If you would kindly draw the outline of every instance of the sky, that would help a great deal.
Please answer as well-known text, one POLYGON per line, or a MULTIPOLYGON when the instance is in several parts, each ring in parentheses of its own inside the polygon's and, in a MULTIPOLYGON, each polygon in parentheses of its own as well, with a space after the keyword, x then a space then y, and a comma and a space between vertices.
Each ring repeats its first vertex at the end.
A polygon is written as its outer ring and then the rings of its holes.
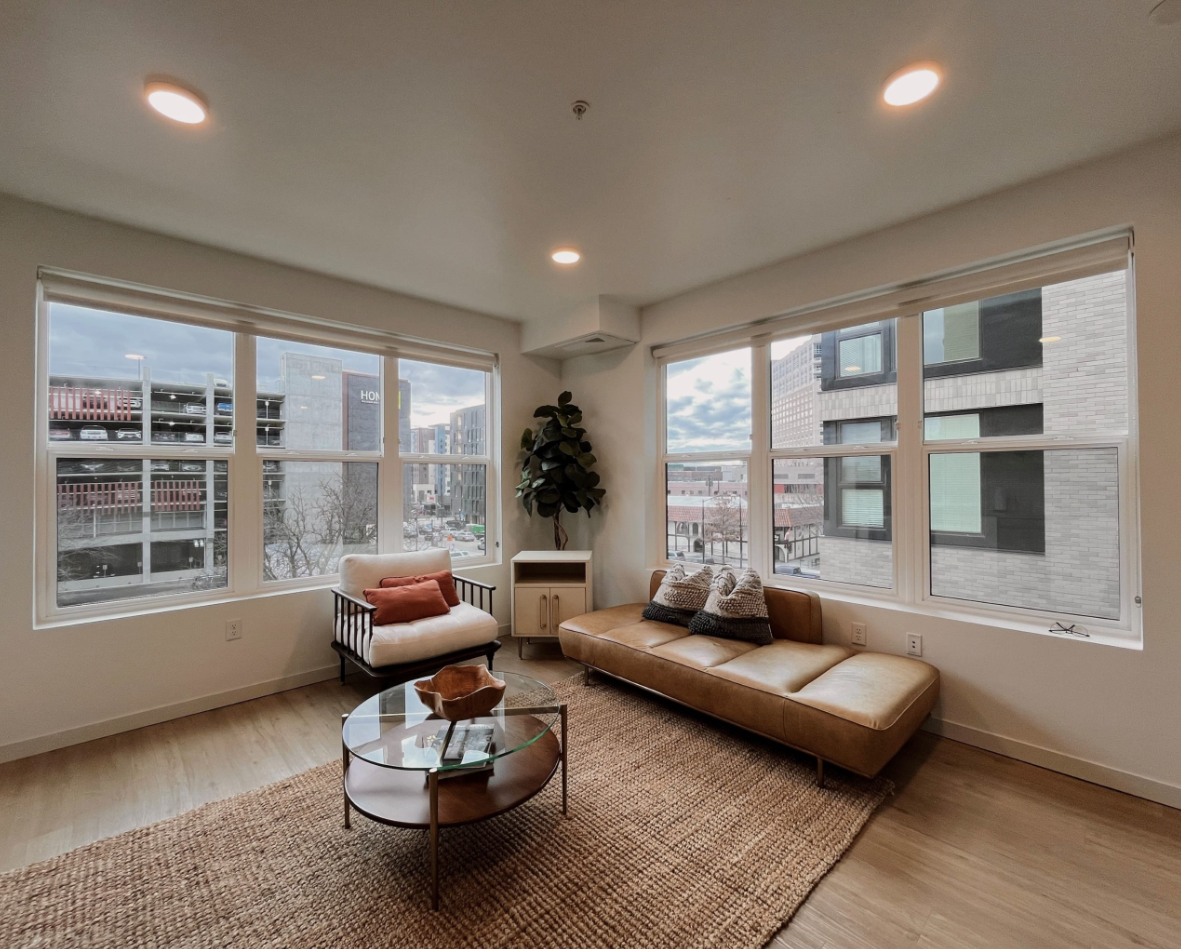
MULTIPOLYGON (((127 359, 128 354, 143 355, 142 363, 154 381, 203 385, 209 372, 218 380, 233 381, 233 334, 228 331, 152 319, 54 302, 49 311, 49 361, 51 374, 78 375, 117 379, 137 379, 140 361, 127 359)), ((484 402, 484 372, 401 359, 399 375, 411 380, 411 424, 415 427, 448 422, 451 411, 484 402)), ((256 341, 259 390, 279 389, 281 353, 292 352, 338 358, 345 370, 379 375, 382 359, 376 355, 310 344, 258 337, 256 341)))
POLYGON ((751 352, 749 347, 737 350, 668 364, 666 389, 667 411, 667 450, 671 453, 697 451, 749 450, 751 429, 751 352))

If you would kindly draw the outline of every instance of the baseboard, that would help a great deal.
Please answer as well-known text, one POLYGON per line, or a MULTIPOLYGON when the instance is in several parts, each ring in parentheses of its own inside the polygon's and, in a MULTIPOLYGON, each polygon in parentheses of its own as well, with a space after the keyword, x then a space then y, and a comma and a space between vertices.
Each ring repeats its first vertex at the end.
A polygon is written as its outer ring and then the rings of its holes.
POLYGON ((1085 759, 1075 757, 1015 739, 995 734, 957 723, 931 718, 922 727, 928 732, 1087 781, 1172 807, 1181 809, 1181 787, 1133 773, 1123 771, 1085 759))
POLYGON ((330 666, 285 676, 222 692, 210 694, 121 716, 63 731, 39 736, 0 746, 0 763, 18 759, 206 711, 297 688, 334 678, 339 675, 339 665, 335 663, 330 666))

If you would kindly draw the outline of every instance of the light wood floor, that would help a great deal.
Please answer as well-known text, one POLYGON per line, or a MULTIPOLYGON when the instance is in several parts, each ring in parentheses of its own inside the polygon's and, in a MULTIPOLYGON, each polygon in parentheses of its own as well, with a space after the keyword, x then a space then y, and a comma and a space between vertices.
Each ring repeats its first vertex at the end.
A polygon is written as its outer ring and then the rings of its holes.
MULTIPOLYGON (((892 949, 896 947, 1019 947, 1023 949, 1181 947, 1181 812, 1150 803, 921 732, 887 769, 898 791, 871 820, 853 846, 772 944, 775 949, 892 949)), ((374 689, 362 676, 352 676, 347 686, 326 682, 14 762, 0 765, 0 870, 14 868, 281 778, 338 757, 340 716, 374 689)), ((534 645, 520 663, 511 644, 498 655, 497 668, 524 671, 552 682, 578 670, 552 646, 534 645)))

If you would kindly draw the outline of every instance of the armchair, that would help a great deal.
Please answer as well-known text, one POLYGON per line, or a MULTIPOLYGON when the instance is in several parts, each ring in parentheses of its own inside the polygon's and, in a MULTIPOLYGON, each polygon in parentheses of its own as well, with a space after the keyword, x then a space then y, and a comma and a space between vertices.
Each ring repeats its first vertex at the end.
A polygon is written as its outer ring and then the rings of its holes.
POLYGON ((453 575, 461 603, 444 616, 431 617, 409 623, 378 626, 372 622, 377 609, 364 599, 364 590, 378 587, 383 578, 421 575, 451 569, 450 553, 442 548, 390 555, 346 555, 340 562, 340 585, 332 590, 334 601, 334 631, 332 647, 340 656, 340 679, 344 683, 347 662, 373 677, 403 682, 418 676, 431 674, 443 666, 484 655, 491 669, 495 653, 500 647, 497 622, 492 615, 494 585, 453 575))

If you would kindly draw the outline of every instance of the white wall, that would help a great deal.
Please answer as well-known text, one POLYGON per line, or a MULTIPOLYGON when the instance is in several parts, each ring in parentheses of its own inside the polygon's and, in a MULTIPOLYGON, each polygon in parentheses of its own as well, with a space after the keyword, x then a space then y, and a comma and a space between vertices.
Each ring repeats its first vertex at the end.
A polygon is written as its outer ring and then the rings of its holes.
MULTIPOLYGON (((37 267, 46 265, 275 309, 386 329, 497 352, 501 355, 503 420, 502 534, 504 563, 519 548, 546 545, 546 524, 528 520, 513 498, 517 435, 538 404, 553 400, 559 388, 557 363, 520 356, 518 324, 0 196, 0 330, 3 340, 6 404, 0 419, 0 537, 0 761, 326 677, 334 673, 336 656, 329 648, 331 597, 326 590, 261 597, 244 601, 47 629, 33 630, 35 287, 37 267), (227 644, 223 626, 230 617, 244 620, 243 640, 227 644)), ((499 565, 471 569, 469 574, 497 584, 496 612, 504 633, 508 631, 508 569, 499 565)))
POLYGON ((923 633, 925 657, 942 671, 944 692, 931 728, 961 739, 1181 807, 1181 628, 1181 584, 1181 506, 1176 503, 1177 470, 1181 467, 1181 432, 1177 368, 1181 363, 1181 137, 1176 136, 709 286, 644 309, 642 343, 627 354, 583 358, 565 363, 562 377, 582 404, 601 462, 609 503, 605 518, 593 522, 587 539, 595 545, 598 607, 644 598, 644 569, 658 562, 660 537, 653 536, 655 421, 655 368, 648 354, 653 345, 874 287, 888 285, 1117 225, 1134 225, 1136 237, 1143 573, 1144 645, 1142 652, 825 599, 825 638, 846 643, 851 620, 868 621, 870 648, 903 654, 905 632, 923 633))

